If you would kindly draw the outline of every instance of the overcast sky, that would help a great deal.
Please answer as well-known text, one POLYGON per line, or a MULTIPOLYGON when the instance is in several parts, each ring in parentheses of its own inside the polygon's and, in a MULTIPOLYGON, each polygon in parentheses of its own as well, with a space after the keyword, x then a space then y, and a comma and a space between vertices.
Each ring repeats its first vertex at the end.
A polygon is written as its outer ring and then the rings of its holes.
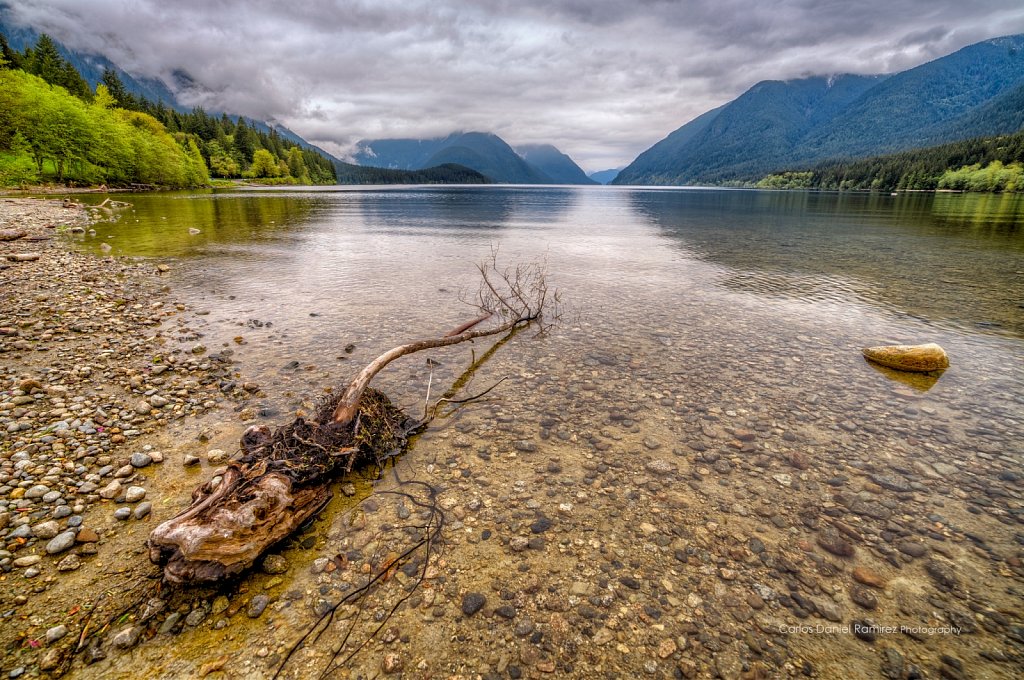
POLYGON ((12 7, 15 19, 49 33, 74 49, 102 53, 133 74, 168 78, 176 68, 187 72, 202 89, 183 96, 184 102, 280 123, 342 157, 361 138, 440 136, 456 130, 493 131, 512 144, 553 143, 588 171, 620 166, 688 120, 735 97, 759 80, 844 72, 881 73, 906 69, 986 38, 1024 32, 1024 1, 1010 0, 363 0, 14 0, 12 7))

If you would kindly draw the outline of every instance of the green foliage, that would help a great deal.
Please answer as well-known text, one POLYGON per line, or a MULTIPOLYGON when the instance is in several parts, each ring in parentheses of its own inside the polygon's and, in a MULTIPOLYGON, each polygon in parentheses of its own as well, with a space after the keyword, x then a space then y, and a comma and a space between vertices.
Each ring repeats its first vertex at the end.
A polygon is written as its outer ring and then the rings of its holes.
POLYGON ((229 154, 225 150, 221 144, 216 141, 210 141, 205 144, 206 157, 208 158, 210 173, 216 177, 225 178, 238 177, 241 173, 241 168, 239 163, 229 154))
POLYGON ((809 171, 801 172, 785 172, 768 175, 756 184, 757 188, 774 189, 801 189, 810 187, 813 173, 809 171))
POLYGON ((839 161, 822 164, 810 171, 792 171, 770 175, 758 182, 757 186, 775 186, 779 188, 810 188, 832 190, 859 190, 884 191, 951 189, 969 191, 1021 191, 1024 185, 1019 175, 1021 165, 1024 161, 1024 131, 1012 135, 978 138, 888 155, 850 161, 839 161), (783 176, 809 175, 809 179, 800 186, 786 187, 779 185, 783 176))
POLYGON ((72 94, 86 100, 91 99, 91 91, 87 82, 81 76, 71 63, 62 57, 54 41, 47 34, 41 34, 35 47, 27 50, 21 62, 21 68, 29 73, 40 77, 48 83, 62 87, 72 94))
POLYGON ((63 58, 53 40, 43 34, 35 46, 20 54, 0 40, 0 151, 3 155, 4 184, 19 184, 49 178, 80 183, 147 184, 182 187, 207 185, 211 176, 279 178, 286 183, 335 183, 334 163, 312 149, 304 149, 274 131, 262 132, 240 118, 236 124, 226 115, 215 117, 198 108, 187 114, 129 93, 117 73, 107 68, 94 96, 71 63, 63 58), (13 138, 20 133, 28 151, 17 153, 12 150, 13 138), (34 178, 23 170, 26 156, 34 164, 34 178))
POLYGON ((60 182, 124 184, 135 183, 181 187, 203 185, 209 180, 205 165, 194 143, 179 144, 158 121, 146 114, 109 107, 110 103, 101 89, 96 101, 90 103, 71 95, 65 88, 49 84, 41 78, 22 71, 6 69, 0 72, 0 150, 8 158, 2 182, 6 184, 17 184, 49 178, 60 182), (37 174, 29 178, 23 171, 25 157, 32 159, 37 174))
POLYGON ((1019 162, 1005 165, 998 159, 984 166, 978 163, 955 170, 949 169, 938 179, 938 188, 944 189, 979 192, 1013 192, 1024 191, 1024 166, 1019 162))
POLYGON ((272 153, 264 149, 259 149, 254 152, 252 164, 245 176, 255 178, 277 177, 281 175, 277 162, 272 153))
POLYGON ((27 141, 19 131, 13 135, 9 150, 0 153, 0 186, 24 186, 32 184, 38 181, 39 175, 36 165, 31 155, 31 150, 27 141))

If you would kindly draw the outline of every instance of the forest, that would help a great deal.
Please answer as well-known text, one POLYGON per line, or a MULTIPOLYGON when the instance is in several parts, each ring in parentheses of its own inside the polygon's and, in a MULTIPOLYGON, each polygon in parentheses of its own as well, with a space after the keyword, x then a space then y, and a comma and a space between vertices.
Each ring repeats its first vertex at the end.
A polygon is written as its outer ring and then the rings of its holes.
POLYGON ((42 34, 35 46, 18 53, 0 35, 0 186, 24 186, 50 181, 75 185, 96 185, 158 187, 195 187, 209 185, 211 177, 246 178, 265 183, 296 184, 332 184, 336 181, 333 163, 313 150, 304 148, 274 132, 257 130, 243 118, 210 115, 200 108, 186 112, 128 93, 116 72, 108 69, 94 92, 69 61, 63 58, 52 39, 42 34))
POLYGON ((888 191, 917 190, 952 190, 986 192, 1024 192, 1024 130, 1010 135, 982 137, 882 156, 853 160, 827 162, 810 169, 793 170, 769 174, 755 185, 760 188, 888 191))

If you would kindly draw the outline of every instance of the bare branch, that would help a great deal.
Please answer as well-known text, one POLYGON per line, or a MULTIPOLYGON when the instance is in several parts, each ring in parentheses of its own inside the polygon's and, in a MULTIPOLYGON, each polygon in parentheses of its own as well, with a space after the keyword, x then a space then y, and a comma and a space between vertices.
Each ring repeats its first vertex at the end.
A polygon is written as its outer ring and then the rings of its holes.
POLYGON ((540 318, 549 297, 544 262, 500 268, 497 263, 497 250, 493 248, 490 257, 476 266, 481 276, 481 284, 477 297, 482 315, 439 338, 425 338, 392 349, 379 356, 363 369, 349 385, 338 403, 331 420, 336 426, 350 423, 358 411, 360 398, 375 375, 391 362, 405 355, 427 349, 445 347, 479 338, 502 333, 540 318), (469 330, 493 315, 501 316, 504 322, 492 328, 480 330, 469 330))

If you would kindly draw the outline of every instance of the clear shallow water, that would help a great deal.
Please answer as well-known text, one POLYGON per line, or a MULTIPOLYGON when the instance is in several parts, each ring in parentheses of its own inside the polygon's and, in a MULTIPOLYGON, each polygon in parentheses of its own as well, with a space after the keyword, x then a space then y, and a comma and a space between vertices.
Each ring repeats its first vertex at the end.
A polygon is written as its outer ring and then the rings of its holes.
MULTIPOLYGON (((442 333, 475 315, 458 297, 476 288, 475 265, 497 248, 501 262, 547 260, 552 284, 561 290, 571 310, 547 338, 521 333, 481 369, 469 394, 510 376, 490 398, 432 426, 400 464, 402 479, 424 479, 461 503, 472 497, 492 501, 449 535, 445 555, 460 588, 491 592, 488 579, 513 579, 532 554, 504 551, 496 538, 526 534, 535 509, 557 517, 540 570, 563 590, 572 581, 597 581, 596 567, 615 555, 654 583, 668 573, 678 592, 699 592, 710 602, 747 591, 723 589, 712 565, 732 564, 750 580, 788 587, 756 562, 723 551, 757 534, 775 552, 793 555, 796 540, 815 541, 806 518, 825 508, 868 536, 856 562, 882 570, 892 534, 917 537, 938 523, 967 527, 1003 556, 1017 552, 1011 521, 1021 509, 1015 478, 1024 451, 1024 205, 1019 197, 940 195, 876 196, 735 191, 586 188, 441 188, 239 192, 126 196, 135 208, 81 241, 83 249, 110 243, 115 255, 158 257, 171 262, 168 283, 201 314, 182 320, 181 342, 233 349, 242 376, 260 381, 268 422, 280 422, 327 386, 340 384, 373 356, 411 338, 442 333), (933 385, 896 380, 865 363, 858 350, 867 345, 929 341, 944 345, 954 365, 933 385), (674 570, 678 559, 635 526, 643 523, 717 555, 706 571, 674 570), (867 473, 912 478, 916 493, 896 495, 872 483, 867 473), (841 508, 865 497, 892 510, 891 518, 841 508), (668 459, 679 473, 645 473, 648 458, 668 459), (757 434, 748 451, 724 433, 743 429, 757 434), (495 531, 490 542, 470 541, 469 528, 495 531), (730 533, 700 544, 700 536, 721 526, 730 533), (516 447, 521 440, 535 443, 535 454, 516 447)), ((825 673, 870 677, 877 667, 873 649, 848 636, 791 641, 825 673)), ((280 612, 273 631, 235 616, 227 631, 247 631, 215 642, 228 651, 278 645, 308 624, 312 601, 280 612)), ((956 545, 951 553, 983 606, 1017 607, 1000 567, 956 545)), ((421 409, 430 373, 421 355, 391 365, 374 382, 411 411, 421 409)), ((279 589, 308 588, 310 561, 339 551, 341 513, 328 513, 317 549, 287 551, 295 567, 279 589)), ((421 623, 419 610, 399 620, 414 652, 472 658, 473 649, 429 640, 456 625, 446 612, 439 627, 421 623)), ((434 353, 433 393, 445 387, 469 363, 472 349, 463 346, 434 353)), ((931 613, 933 604, 883 600, 875 618, 896 624, 931 613)), ((891 594, 935 593, 920 564, 907 564, 891 594)), ((928 649, 968 656, 970 641, 936 640, 928 649)), ((206 630, 196 630, 173 643, 210 647, 206 630)), ((500 627, 486 638, 488 649, 515 637, 500 627)), ((621 677, 641 674, 640 661, 621 661, 621 677)), ((161 657, 162 637, 136 658, 161 657)), ((822 592, 845 581, 822 573, 822 592)), ((796 621, 785 609, 772 605, 769 616, 796 621)), ((860 611, 842 596, 846 622, 860 611)), ((730 634, 731 619, 707 625, 730 634)), ((541 615, 544 609, 527 600, 523 610, 541 615)), ((446 594, 458 609, 459 590, 446 594)))
POLYGON ((706 283, 757 297, 866 306, 883 314, 909 315, 940 325, 1024 337, 1024 196, 925 194, 892 196, 708 190, 675 190, 511 188, 428 188, 368 190, 337 187, 310 191, 266 191, 132 195, 133 209, 114 225, 99 225, 97 235, 82 239, 82 246, 97 251, 100 242, 108 242, 116 255, 193 256, 213 261, 237 289, 232 294, 266 292, 309 306, 372 289, 405 295, 427 286, 461 282, 493 245, 502 248, 508 258, 549 256, 554 277, 578 278, 586 295, 608 287, 669 282, 706 283))
POLYGON ((1024 327, 1024 198, 1016 196, 929 194, 890 196, 690 189, 475 187, 357 189, 334 187, 322 189, 130 195, 131 209, 80 240, 81 247, 99 252, 99 243, 110 243, 114 255, 189 258, 188 274, 173 279, 206 315, 198 319, 205 345, 233 347, 260 374, 298 360, 330 385, 344 379, 359 363, 408 338, 435 335, 473 317, 473 309, 459 300, 477 288, 475 266, 496 248, 503 263, 547 260, 552 283, 562 291, 577 324, 564 324, 555 337, 568 348, 592 349, 601 334, 630 354, 653 341, 652 353, 678 346, 684 329, 691 351, 722 352, 768 343, 778 356, 788 353, 872 378, 875 372, 860 359, 859 347, 894 342, 941 342, 954 358, 939 387, 967 386, 983 378, 1020 384, 1024 327))

